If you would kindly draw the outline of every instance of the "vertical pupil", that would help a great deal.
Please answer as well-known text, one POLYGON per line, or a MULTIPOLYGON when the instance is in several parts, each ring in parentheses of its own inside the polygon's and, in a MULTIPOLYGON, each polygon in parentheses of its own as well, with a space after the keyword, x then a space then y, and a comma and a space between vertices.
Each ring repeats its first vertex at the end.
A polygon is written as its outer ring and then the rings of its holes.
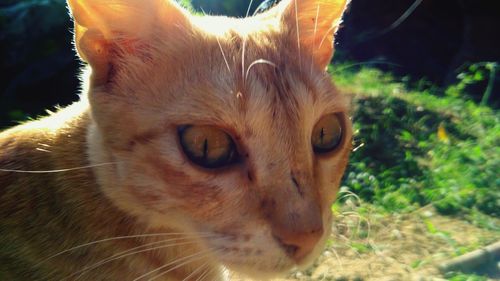
POLYGON ((324 132, 324 128, 321 128, 320 137, 321 144, 325 143, 324 142, 324 138, 325 134, 324 132))
POLYGON ((204 140, 203 149, 203 159, 205 159, 206 161, 208 154, 208 140, 206 139, 204 140))

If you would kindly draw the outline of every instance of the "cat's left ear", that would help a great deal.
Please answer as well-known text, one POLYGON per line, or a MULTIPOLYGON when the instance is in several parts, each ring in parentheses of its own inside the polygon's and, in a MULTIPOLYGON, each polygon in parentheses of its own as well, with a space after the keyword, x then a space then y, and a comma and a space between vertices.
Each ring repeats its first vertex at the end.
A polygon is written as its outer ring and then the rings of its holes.
POLYGON ((340 25, 344 11, 347 7, 350 0, 288 0, 283 13, 283 17, 284 23, 294 31, 292 35, 297 36, 299 47, 302 52, 306 51, 310 53, 317 64, 322 68, 326 68, 332 58, 334 51, 334 36, 340 25))

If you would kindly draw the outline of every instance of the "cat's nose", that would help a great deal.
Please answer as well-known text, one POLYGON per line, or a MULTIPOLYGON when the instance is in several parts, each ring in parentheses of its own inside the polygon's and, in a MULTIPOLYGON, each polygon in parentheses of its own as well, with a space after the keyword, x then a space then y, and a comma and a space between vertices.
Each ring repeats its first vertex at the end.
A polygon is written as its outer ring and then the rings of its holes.
POLYGON ((320 209, 315 206, 311 206, 305 213, 291 213, 285 216, 286 218, 281 217, 281 221, 279 222, 274 221, 272 232, 275 239, 285 251, 287 255, 297 263, 299 263, 313 251, 316 245, 323 235, 324 232, 320 209))
POLYGON ((318 242, 321 238, 323 234, 323 228, 319 226, 319 228, 311 230, 306 233, 282 232, 273 234, 275 239, 285 251, 287 255, 291 258, 297 263, 299 263, 312 252, 318 242))

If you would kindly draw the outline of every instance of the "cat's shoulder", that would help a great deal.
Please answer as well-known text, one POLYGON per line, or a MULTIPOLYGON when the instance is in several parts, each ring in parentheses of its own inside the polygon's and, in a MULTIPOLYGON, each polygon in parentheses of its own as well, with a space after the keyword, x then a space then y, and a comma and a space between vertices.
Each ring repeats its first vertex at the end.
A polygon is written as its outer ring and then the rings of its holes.
MULTIPOLYGON (((81 157, 80 153, 86 148, 86 135, 90 117, 88 111, 78 103, 49 114, 48 116, 35 120, 29 121, 4 131, 0 132, 0 182, 3 186, 7 178, 17 178, 28 175, 24 172, 19 173, 15 171, 28 171, 38 169, 56 169, 56 163, 60 161, 67 161, 77 157, 81 157)), ((39 177, 42 175, 35 175, 39 177)))

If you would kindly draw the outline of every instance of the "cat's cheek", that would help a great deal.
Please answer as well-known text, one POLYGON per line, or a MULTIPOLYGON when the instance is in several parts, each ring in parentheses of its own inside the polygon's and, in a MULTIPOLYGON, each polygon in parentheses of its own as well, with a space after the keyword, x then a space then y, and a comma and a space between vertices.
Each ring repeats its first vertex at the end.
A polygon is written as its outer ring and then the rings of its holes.
POLYGON ((324 212, 330 209, 331 204, 335 201, 337 194, 339 188, 337 184, 337 177, 335 169, 335 165, 327 163, 319 163, 316 168, 317 172, 316 174, 319 181, 317 184, 317 187, 319 190, 322 209, 324 212))
POLYGON ((233 171, 215 176, 212 174, 202 173, 188 166, 189 164, 173 166, 163 161, 155 163, 154 174, 160 187, 160 192, 169 201, 164 204, 171 209, 175 209, 189 217, 191 221, 210 224, 215 226, 221 222, 229 222, 233 221, 240 211, 245 212, 247 209, 249 199, 246 195, 248 188, 245 182, 240 180, 242 177, 240 171, 233 171))
POLYGON ((319 186, 322 202, 322 206, 329 209, 336 199, 340 187, 340 183, 346 168, 350 152, 350 146, 345 145, 336 155, 334 155, 330 158, 316 159, 316 178, 319 179, 318 188, 319 186))

